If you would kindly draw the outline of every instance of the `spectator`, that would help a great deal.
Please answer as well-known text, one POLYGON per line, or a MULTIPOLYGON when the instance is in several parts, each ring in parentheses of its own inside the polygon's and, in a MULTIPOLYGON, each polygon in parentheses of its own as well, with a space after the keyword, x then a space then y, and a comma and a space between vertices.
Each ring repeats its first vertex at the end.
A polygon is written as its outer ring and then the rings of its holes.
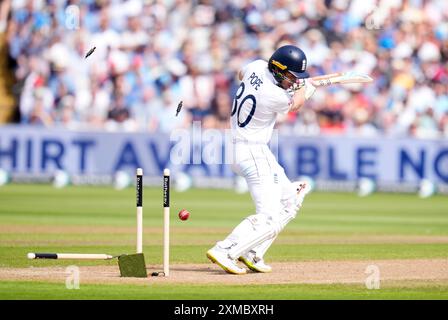
POLYGON ((370 73, 376 81, 368 86, 340 86, 319 90, 299 115, 288 115, 279 127, 284 131, 302 135, 331 134, 375 135, 381 133, 389 135, 407 135, 424 138, 446 135, 448 104, 448 1, 411 1, 399 0, 391 2, 370 0, 334 1, 317 0, 296 2, 287 0, 235 1, 201 0, 194 2, 185 0, 163 1, 116 0, 110 1, 37 1, 7 0, 0 6, 0 32, 6 11, 11 8, 7 32, 10 55, 17 63, 15 74, 21 87, 20 110, 22 122, 106 130, 159 130, 167 132, 176 128, 191 125, 192 121, 201 121, 204 127, 227 128, 233 96, 238 84, 235 76, 238 69, 248 61, 268 56, 277 46, 289 43, 299 46, 307 53, 309 74, 315 75, 351 70, 370 73), (170 121, 180 99, 184 102, 182 116, 170 121), (85 52, 95 46, 96 50, 89 59, 84 59, 85 52), (68 17, 67 5, 75 5, 72 16, 68 17))

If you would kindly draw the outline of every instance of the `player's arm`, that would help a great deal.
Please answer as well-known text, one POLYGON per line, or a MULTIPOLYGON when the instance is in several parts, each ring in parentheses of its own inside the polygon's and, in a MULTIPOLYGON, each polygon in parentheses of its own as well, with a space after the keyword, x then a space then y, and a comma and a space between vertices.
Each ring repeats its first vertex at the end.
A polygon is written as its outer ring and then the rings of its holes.
POLYGON ((298 85, 298 89, 294 90, 294 92, 290 105, 289 112, 298 112, 305 102, 307 100, 313 95, 316 89, 316 88, 313 84, 312 80, 306 79, 301 79, 298 85))
POLYGON ((306 99, 305 98, 305 90, 302 88, 295 91, 290 104, 289 112, 298 112, 304 104, 306 99))

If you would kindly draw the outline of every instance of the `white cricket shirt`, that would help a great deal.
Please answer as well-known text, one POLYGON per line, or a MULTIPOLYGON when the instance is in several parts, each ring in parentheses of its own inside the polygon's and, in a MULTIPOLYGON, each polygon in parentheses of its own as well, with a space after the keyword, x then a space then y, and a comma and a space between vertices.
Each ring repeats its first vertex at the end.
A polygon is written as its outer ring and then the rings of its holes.
POLYGON ((271 138, 276 119, 278 114, 284 114, 288 112, 292 98, 290 94, 285 90, 276 85, 276 81, 268 69, 268 63, 263 60, 256 60, 245 66, 242 70, 243 78, 233 100, 230 119, 231 125, 232 138, 237 141, 246 141, 260 143, 268 143, 271 138))

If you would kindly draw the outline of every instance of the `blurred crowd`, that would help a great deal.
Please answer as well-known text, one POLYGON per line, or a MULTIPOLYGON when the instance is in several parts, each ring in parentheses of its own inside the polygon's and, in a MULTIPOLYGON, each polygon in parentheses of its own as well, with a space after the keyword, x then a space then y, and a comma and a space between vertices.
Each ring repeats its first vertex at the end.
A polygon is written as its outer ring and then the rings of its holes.
POLYGON ((227 128, 233 96, 238 85, 236 75, 239 68, 257 58, 268 59, 276 48, 285 44, 296 44, 307 54, 309 74, 316 75, 351 70, 368 73, 375 79, 374 84, 335 86, 319 89, 299 114, 288 115, 281 119, 278 128, 282 131, 299 135, 342 134, 361 136, 374 136, 380 134, 426 138, 448 137, 448 1, 444 0, 324 0, 199 0, 195 1, 181 0, 78 0, 10 0, 11 10, 7 31, 10 55, 16 62, 15 73, 20 89, 20 122, 48 126, 62 126, 72 129, 85 129, 170 132, 174 128, 191 126, 194 121, 200 121, 204 128, 227 128), (183 110, 175 117, 177 104, 183 101, 183 110), (85 54, 93 48, 94 52, 86 59, 85 54))

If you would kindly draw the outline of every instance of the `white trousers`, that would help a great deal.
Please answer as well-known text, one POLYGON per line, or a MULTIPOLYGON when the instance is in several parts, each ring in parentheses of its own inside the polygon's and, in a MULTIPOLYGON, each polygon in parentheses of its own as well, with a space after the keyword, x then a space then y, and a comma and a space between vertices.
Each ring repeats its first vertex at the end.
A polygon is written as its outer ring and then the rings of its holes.
POLYGON ((250 215, 239 224, 225 240, 221 242, 221 246, 225 248, 230 248, 234 246, 242 246, 242 251, 236 250, 238 254, 247 252, 251 250, 255 252, 257 257, 262 258, 263 256, 285 224, 291 220, 290 216, 286 219, 282 215, 285 211, 285 206, 289 205, 294 208, 294 216, 295 218, 296 193, 296 189, 287 177, 283 169, 278 163, 274 156, 266 144, 250 144, 242 142, 234 144, 234 162, 231 166, 235 173, 245 178, 255 205, 255 215, 250 215), (261 237, 256 237, 257 231, 261 237), (263 238, 262 234, 267 234, 263 238))
POLYGON ((282 202, 296 196, 296 191, 290 180, 287 177, 284 170, 279 164, 267 145, 263 144, 247 144, 242 142, 234 144, 234 163, 231 165, 235 173, 245 178, 255 205, 255 210, 256 214, 261 214, 275 221, 279 219, 279 215, 282 208, 282 202))

